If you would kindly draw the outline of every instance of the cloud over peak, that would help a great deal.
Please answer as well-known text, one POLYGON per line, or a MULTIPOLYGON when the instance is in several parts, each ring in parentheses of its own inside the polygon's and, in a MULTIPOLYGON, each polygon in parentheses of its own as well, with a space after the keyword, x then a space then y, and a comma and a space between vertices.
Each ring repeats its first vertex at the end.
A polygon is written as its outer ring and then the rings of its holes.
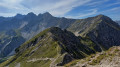
MULTIPOLYGON (((0 0, 0 16, 13 16, 18 13, 25 14, 29 13, 30 12, 34 12, 36 14, 47 12, 49 12, 54 16, 62 16, 69 17, 67 16, 74 18, 80 18, 89 16, 98 14, 99 13, 103 13, 104 15, 105 11, 112 10, 112 12, 116 10, 120 10, 116 8, 119 7, 120 7, 120 1, 118 0, 112 1, 114 0, 99 0, 101 1, 95 0, 0 0)), ((106 15, 108 13, 107 11, 106 15)))

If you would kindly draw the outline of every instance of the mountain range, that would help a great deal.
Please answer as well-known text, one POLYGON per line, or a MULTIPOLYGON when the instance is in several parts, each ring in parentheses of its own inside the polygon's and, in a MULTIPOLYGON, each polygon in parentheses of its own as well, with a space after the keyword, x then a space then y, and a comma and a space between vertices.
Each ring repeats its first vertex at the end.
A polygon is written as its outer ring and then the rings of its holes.
POLYGON ((26 15, 17 14, 17 15, 13 17, 9 17, 5 18, 6 17, 0 17, 0 58, 8 57, 14 55, 13 57, 12 57, 7 61, 1 64, 1 66, 7 66, 12 67, 16 66, 29 67, 35 67, 33 66, 40 67, 47 67, 62 66, 74 60, 75 59, 81 59, 93 54, 107 50, 112 47, 115 46, 120 46, 120 25, 119 25, 110 18, 104 15, 101 15, 101 14, 94 17, 90 17, 83 19, 75 19, 55 17, 51 15, 51 14, 47 12, 43 14, 35 15, 35 14, 31 12, 26 15), (16 51, 16 55, 15 53, 16 51))
POLYGON ((0 26, 0 49, 1 47, 0 52, 0 57, 4 57, 9 56, 15 53, 14 51, 16 47, 17 47, 34 36, 40 32, 41 31, 47 28, 54 26, 61 27, 63 29, 67 28, 71 23, 75 21, 74 19, 70 19, 62 18, 53 17, 52 15, 47 12, 43 14, 39 14, 37 17, 34 13, 30 12, 32 13, 29 13, 26 15, 17 14, 15 17, 9 17, 7 18, 1 17, 0 26), (13 46, 13 44, 10 44, 13 42, 14 43, 13 37, 14 39, 14 37, 18 37, 16 38, 19 39, 20 42, 19 42, 15 44, 17 46, 13 46), (12 50, 11 48, 12 45, 12 50), (8 48, 10 49, 5 49, 8 48))

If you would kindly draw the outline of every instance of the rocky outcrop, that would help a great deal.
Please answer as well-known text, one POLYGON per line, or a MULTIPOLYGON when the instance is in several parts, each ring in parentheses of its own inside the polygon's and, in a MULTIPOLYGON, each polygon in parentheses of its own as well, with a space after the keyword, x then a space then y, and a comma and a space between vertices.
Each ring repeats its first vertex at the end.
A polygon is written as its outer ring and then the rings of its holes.
POLYGON ((75 59, 71 56, 72 55, 66 54, 61 62, 62 63, 58 63, 57 66, 62 66, 72 61, 73 60, 75 59))
POLYGON ((80 60, 75 63, 71 63, 69 66, 69 64, 66 66, 71 67, 119 67, 120 65, 120 55, 119 57, 120 51, 120 46, 115 46, 111 48, 105 52, 95 54, 88 57, 84 59, 80 60))

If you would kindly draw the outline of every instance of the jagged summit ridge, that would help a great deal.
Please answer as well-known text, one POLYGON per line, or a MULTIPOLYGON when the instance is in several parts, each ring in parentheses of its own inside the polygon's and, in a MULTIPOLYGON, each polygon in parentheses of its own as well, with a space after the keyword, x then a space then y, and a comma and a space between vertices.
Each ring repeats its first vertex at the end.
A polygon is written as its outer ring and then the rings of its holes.
MULTIPOLYGON (((37 15, 35 13, 31 12, 30 12, 26 15, 31 16, 38 16, 42 15, 49 16, 53 16, 48 12, 46 12, 42 14, 41 13, 37 15)), ((21 14, 16 14, 16 16, 19 16, 23 14, 21 14)))

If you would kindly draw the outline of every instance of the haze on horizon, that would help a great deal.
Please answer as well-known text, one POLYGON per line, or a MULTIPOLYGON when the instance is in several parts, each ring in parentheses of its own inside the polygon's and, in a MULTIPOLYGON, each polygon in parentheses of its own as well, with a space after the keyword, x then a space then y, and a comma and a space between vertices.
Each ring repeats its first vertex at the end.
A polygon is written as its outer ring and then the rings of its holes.
POLYGON ((22 14, 26 14, 30 12, 34 12, 36 14, 47 12, 50 12, 53 16, 62 17, 74 18, 79 19, 88 17, 93 16, 100 14, 102 14, 106 15, 110 17, 114 20, 120 20, 120 0, 0 0, 0 16, 8 17, 13 16, 14 16, 18 13, 22 14))

